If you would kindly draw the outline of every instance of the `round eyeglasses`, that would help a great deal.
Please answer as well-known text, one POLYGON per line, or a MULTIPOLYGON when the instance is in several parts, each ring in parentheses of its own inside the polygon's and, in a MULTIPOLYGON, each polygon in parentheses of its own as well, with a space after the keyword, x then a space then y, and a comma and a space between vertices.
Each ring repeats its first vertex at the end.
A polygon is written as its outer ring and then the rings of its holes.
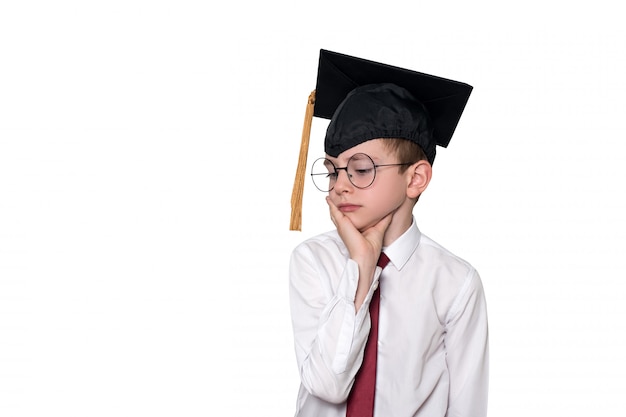
POLYGON ((333 189, 337 181, 340 170, 345 170, 351 184, 357 188, 362 189, 369 187, 374 182, 376 175, 376 167, 412 165, 410 163, 384 164, 376 165, 371 157, 363 153, 358 153, 350 157, 345 167, 337 167, 329 160, 325 158, 318 158, 312 165, 311 172, 311 176, 316 188, 323 192, 328 192, 333 189))

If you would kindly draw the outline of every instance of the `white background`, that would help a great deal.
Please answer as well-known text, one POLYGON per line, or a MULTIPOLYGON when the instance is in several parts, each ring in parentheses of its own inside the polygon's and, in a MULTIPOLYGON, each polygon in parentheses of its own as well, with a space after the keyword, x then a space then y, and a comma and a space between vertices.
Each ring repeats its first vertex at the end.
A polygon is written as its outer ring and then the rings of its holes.
MULTIPOLYGON (((6 1, 0 7, 0 416, 292 416, 298 384, 288 308, 287 270, 290 251, 300 240, 331 228, 322 194, 306 183, 303 232, 288 232, 291 194, 307 97, 314 87, 320 47, 466 82, 475 87, 449 148, 439 150, 432 183, 414 211, 422 231, 474 265, 482 275, 488 301, 491 338, 490 416, 622 415, 626 342, 624 180, 626 35, 620 10, 607 1, 448 1, 432 2, 360 1, 342 6, 340 1, 253 1, 233 2, 124 0, 120 1, 6 1)), ((321 155, 325 120, 314 120, 309 162, 321 155)))

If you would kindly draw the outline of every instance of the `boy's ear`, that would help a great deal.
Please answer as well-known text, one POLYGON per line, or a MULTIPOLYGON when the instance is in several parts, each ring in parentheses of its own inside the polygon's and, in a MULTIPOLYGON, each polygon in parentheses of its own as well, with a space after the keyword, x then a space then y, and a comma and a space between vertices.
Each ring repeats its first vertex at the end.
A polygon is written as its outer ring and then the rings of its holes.
POLYGON ((427 160, 421 160, 410 166, 406 173, 410 174, 407 190, 407 196, 411 198, 418 198, 424 190, 425 191, 432 177, 432 166, 427 160))

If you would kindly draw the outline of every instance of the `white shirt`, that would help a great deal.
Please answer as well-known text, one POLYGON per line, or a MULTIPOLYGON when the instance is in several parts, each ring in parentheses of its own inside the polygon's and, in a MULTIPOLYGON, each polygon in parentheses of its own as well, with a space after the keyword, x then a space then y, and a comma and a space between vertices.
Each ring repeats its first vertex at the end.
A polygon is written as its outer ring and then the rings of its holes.
POLYGON ((346 417, 346 401, 361 363, 370 328, 369 305, 373 291, 380 283, 381 293, 376 391, 374 415, 378 417, 412 416, 429 417, 486 417, 488 382, 488 330, 486 304, 480 277, 474 268, 421 233, 414 222, 409 230, 384 250, 391 262, 383 271, 377 266, 373 284, 364 303, 355 315, 354 302, 358 279, 358 263, 348 258, 348 250, 335 230, 307 240, 293 250, 290 265, 290 297, 296 356, 301 379, 295 415, 299 417, 346 417))

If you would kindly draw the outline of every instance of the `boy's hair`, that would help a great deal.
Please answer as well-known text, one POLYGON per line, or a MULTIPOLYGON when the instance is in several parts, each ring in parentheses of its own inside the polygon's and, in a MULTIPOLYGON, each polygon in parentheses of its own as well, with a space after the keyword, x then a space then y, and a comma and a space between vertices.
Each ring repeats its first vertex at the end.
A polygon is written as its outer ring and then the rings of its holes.
MULTIPOLYGON (((399 139, 386 139, 382 141, 386 149, 397 156, 399 163, 410 163, 412 164, 421 160, 428 160, 428 158, 421 146, 410 140, 398 138, 399 139)), ((398 166, 400 174, 404 172, 410 167, 407 165, 398 166)))

